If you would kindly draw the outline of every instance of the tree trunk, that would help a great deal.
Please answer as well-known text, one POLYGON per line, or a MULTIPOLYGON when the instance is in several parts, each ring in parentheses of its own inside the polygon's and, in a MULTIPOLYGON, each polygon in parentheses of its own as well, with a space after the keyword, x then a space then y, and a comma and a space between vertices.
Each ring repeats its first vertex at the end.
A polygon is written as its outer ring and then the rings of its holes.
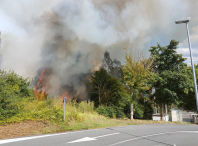
POLYGON ((131 116, 131 120, 133 120, 133 103, 131 103, 131 109, 130 107, 131 116))
POLYGON ((173 107, 173 103, 171 103, 171 110, 173 107))
POLYGON ((130 110, 131 116, 131 120, 133 120, 133 105, 132 100, 133 92, 131 92, 131 101, 130 110))
POLYGON ((163 119, 164 111, 164 104, 162 102, 161 107, 161 115, 160 113, 161 117, 161 121, 165 120, 163 119))

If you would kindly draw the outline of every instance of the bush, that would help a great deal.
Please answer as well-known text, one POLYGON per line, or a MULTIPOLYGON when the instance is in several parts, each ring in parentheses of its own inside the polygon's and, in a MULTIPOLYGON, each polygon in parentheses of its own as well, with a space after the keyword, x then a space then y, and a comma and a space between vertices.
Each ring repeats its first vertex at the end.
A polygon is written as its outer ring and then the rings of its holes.
POLYGON ((106 116, 104 117, 117 118, 121 118, 125 117, 125 115, 123 111, 117 107, 109 106, 110 107, 100 106, 97 108, 96 107, 96 112, 100 114, 106 116))
MULTIPOLYGON (((30 98, 24 98, 16 103, 17 109, 18 107, 18 112, 13 115, 11 116, 13 117, 5 117, 4 119, 0 119, 0 124, 7 123, 11 123, 25 121, 29 120, 38 121, 43 121, 48 120, 53 123, 55 123, 64 122, 63 119, 63 107, 61 98, 59 99, 54 99, 42 101, 37 101, 33 98, 29 97, 30 98)), ((94 113, 93 108, 94 104, 92 102, 88 102, 88 103, 84 101, 80 103, 78 103, 75 101, 70 101, 66 104, 65 117, 65 122, 75 122, 75 121, 79 122, 88 121, 94 120, 94 119, 99 117, 98 113, 94 113)))
POLYGON ((13 115, 17 114, 19 110, 17 104, 17 103, 21 98, 25 97, 30 96, 31 92, 30 88, 29 90, 28 88, 29 84, 28 79, 23 79, 23 78, 12 71, 7 72, 5 71, 1 71, 0 69, 0 120, 1 120, 12 117, 13 115))
POLYGON ((134 118, 137 119, 152 119, 153 110, 152 105, 151 99, 150 101, 149 98, 145 97, 140 97, 139 100, 137 100, 133 102, 134 108, 134 118))
POLYGON ((146 119, 152 119, 153 111, 152 104, 147 101, 144 103, 144 114, 143 118, 146 119))
POLYGON ((10 97, 9 97, 5 95, 6 96, 0 96, 0 120, 3 120, 9 118, 18 113, 18 109, 17 104, 10 99, 10 97))

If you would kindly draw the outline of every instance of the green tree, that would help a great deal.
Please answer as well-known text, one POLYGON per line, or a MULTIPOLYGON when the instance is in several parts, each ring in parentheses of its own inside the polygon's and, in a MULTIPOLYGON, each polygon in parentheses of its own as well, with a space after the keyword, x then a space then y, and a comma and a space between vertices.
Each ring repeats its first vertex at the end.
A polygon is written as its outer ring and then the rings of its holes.
MULTIPOLYGON (((155 102, 161 107, 161 111, 162 111, 163 111, 164 105, 165 104, 169 105, 173 103, 177 105, 179 103, 179 99, 180 99, 185 95, 186 95, 192 86, 191 82, 188 75, 183 72, 184 68, 185 69, 186 65, 187 64, 183 63, 186 59, 181 56, 183 55, 177 53, 176 49, 179 42, 174 40, 171 40, 169 45, 165 47, 163 47, 159 44, 156 46, 152 46, 150 50, 151 54, 151 58, 155 61, 153 63, 154 71, 157 72, 158 76, 156 76, 154 85, 155 89, 154 95, 152 95, 156 97, 155 102)), ((161 112, 161 113, 161 117, 163 113, 161 112)))
MULTIPOLYGON (((136 60, 136 58, 132 56, 132 52, 130 52, 127 50, 125 58, 126 60, 124 65, 122 68, 123 76, 123 80, 126 86, 128 87, 131 98, 131 119, 133 119, 133 111, 134 113, 133 106, 133 101, 135 106, 136 104, 137 106, 136 102, 138 93, 141 91, 149 90, 151 86, 150 81, 152 81, 154 74, 152 71, 152 60, 150 59, 143 59, 142 60, 143 56, 139 56, 136 60)), ((139 111, 140 112, 139 108, 135 111, 139 111)))
POLYGON ((116 108, 119 108, 119 110, 124 111, 125 108, 129 101, 129 97, 127 92, 123 85, 119 80, 118 78, 112 77, 109 75, 105 69, 101 68, 100 70, 94 72, 94 73, 91 78, 92 89, 91 96, 90 100, 94 101, 96 107, 103 105, 106 106, 112 106, 116 108))
POLYGON ((159 44, 156 45, 158 46, 152 46, 150 50, 149 50, 151 54, 151 58, 153 59, 153 68, 156 72, 160 73, 167 70, 176 71, 180 70, 181 69, 185 66, 185 63, 183 63, 186 59, 187 58, 183 58, 182 54, 177 54, 176 48, 177 50, 177 46, 179 43, 179 41, 171 40, 169 45, 165 47, 163 47, 159 44))
POLYGON ((104 104, 104 101, 107 99, 104 99, 106 95, 107 96, 109 91, 108 90, 108 86, 109 86, 107 81, 112 77, 107 73, 108 72, 104 69, 102 67, 99 71, 95 71, 93 75, 91 77, 92 90, 91 95, 91 100, 94 101, 96 106, 98 106, 102 104, 104 104))
MULTIPOLYGON (((179 101, 179 105, 178 106, 186 110, 197 111, 196 104, 195 94, 194 85, 192 72, 192 68, 190 65, 189 67, 185 67, 182 71, 182 73, 186 75, 188 78, 187 82, 188 86, 189 87, 185 90, 185 94, 182 95, 179 101)), ((198 67, 196 64, 195 66, 195 71, 197 82, 198 80, 198 67)))
POLYGON ((177 105, 179 104, 180 100, 183 97, 189 92, 189 87, 193 88, 192 84, 193 85, 188 75, 180 72, 172 71, 168 70, 160 73, 155 84, 156 91, 154 95, 156 98, 155 102, 159 104, 165 104, 169 105, 173 103, 177 105))

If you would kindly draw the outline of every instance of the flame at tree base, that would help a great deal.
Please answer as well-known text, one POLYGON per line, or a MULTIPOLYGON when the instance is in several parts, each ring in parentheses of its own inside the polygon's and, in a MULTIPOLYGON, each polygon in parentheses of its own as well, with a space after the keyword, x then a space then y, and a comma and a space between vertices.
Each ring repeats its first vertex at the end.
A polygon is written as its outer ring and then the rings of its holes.
POLYGON ((44 79, 43 78, 45 73, 45 69, 42 69, 39 79, 39 81, 35 84, 34 89, 34 97, 37 99, 35 100, 42 101, 44 100, 47 99, 47 95, 45 91, 44 79))

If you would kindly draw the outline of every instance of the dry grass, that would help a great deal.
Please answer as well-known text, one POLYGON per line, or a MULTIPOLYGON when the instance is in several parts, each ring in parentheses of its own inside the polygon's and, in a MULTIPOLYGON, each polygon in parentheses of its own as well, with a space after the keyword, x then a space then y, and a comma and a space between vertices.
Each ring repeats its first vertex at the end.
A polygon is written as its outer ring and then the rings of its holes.
POLYGON ((132 121, 128 119, 107 119, 101 118, 101 119, 97 121, 81 122, 69 122, 66 129, 59 127, 61 126, 56 126, 51 124, 48 122, 44 122, 28 121, 20 123, 16 123, 4 125, 0 125, 0 139, 4 139, 8 138, 19 137, 23 136, 36 135, 46 133, 65 131, 87 129, 101 128, 119 126, 131 125, 148 124, 189 124, 191 123, 179 122, 168 122, 162 121, 142 120, 132 120, 132 121))
POLYGON ((51 125, 48 123, 43 122, 29 121, 25 121, 27 122, 16 123, 4 125, 0 125, 0 139, 10 138, 17 137, 25 136, 30 135, 35 135, 43 133, 43 130, 47 128, 53 129, 52 128, 56 129, 55 128, 57 127, 53 126, 49 126, 51 125))

